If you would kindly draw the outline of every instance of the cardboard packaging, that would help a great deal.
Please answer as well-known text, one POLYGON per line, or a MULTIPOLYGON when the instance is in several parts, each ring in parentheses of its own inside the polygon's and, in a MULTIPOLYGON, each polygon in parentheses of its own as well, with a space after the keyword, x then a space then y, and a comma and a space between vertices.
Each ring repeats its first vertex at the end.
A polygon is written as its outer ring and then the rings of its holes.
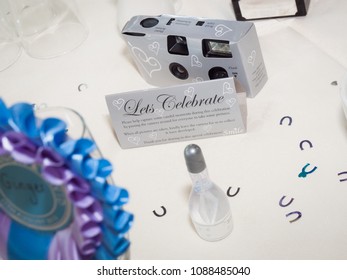
POLYGON ((157 17, 145 16, 134 16, 124 27, 122 33, 137 66, 144 79, 149 83, 156 86, 169 86, 229 77, 234 77, 241 82, 247 93, 247 97, 255 97, 263 87, 268 78, 258 38, 254 24, 250 22, 243 22, 191 17, 168 15, 162 15, 157 17))

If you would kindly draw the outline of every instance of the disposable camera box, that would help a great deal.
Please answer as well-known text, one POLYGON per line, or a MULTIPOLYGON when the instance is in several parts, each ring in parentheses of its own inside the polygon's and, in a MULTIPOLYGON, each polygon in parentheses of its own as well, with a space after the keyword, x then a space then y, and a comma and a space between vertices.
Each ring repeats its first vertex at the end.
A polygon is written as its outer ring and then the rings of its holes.
POLYGON ((235 14, 237 20, 243 21, 250 20, 263 19, 280 18, 287 17, 306 16, 309 8, 310 0, 232 0, 232 3, 235 14))
POLYGON ((137 66, 144 79, 149 83, 156 86, 168 86, 231 77, 235 77, 245 89, 248 97, 255 97, 263 87, 268 78, 258 38, 254 24, 250 22, 245 22, 168 15, 154 16, 136 16, 130 19, 122 30, 122 34, 126 41, 137 66))

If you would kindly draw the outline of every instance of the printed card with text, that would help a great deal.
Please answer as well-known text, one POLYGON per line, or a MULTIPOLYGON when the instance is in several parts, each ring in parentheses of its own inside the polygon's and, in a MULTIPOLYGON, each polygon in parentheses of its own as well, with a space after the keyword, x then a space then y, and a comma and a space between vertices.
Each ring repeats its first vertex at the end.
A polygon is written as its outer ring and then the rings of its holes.
POLYGON ((247 112, 247 106, 246 93, 234 78, 227 78, 163 88, 159 88, 106 95, 106 100, 115 133, 122 148, 130 148, 205 138, 238 134, 246 132, 247 112))

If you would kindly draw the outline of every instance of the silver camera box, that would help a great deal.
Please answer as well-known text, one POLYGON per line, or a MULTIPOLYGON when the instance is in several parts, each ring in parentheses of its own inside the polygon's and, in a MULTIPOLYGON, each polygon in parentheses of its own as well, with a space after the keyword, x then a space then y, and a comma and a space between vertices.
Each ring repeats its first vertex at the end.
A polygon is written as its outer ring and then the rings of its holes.
POLYGON ((267 73, 254 23, 213 19, 168 15, 159 16, 136 16, 130 19, 122 30, 122 34, 127 42, 128 46, 140 72, 147 82, 156 86, 167 86, 230 77, 234 77, 239 80, 245 89, 248 97, 255 97, 263 87, 267 80, 267 73))

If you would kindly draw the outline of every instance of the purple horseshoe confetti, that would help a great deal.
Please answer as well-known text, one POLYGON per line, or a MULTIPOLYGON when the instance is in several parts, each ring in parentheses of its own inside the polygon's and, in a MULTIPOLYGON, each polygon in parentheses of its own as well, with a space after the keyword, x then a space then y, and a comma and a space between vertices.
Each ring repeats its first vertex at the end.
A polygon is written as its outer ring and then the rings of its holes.
POLYGON ((288 122, 288 126, 291 126, 292 124, 292 120, 293 122, 292 117, 288 116, 284 116, 280 121, 280 125, 283 125, 284 120, 286 120, 287 118, 288 122))
POLYGON ((230 192, 232 188, 233 187, 229 187, 227 191, 227 196, 231 197, 235 197, 239 192, 240 190, 239 186, 237 189, 235 193, 233 194, 230 193, 230 192))
MULTIPOLYGON (((347 171, 343 171, 345 172, 341 172, 336 175, 340 176, 343 175, 347 175, 347 171)), ((345 178, 338 180, 341 182, 347 181, 347 177, 345 178)))
POLYGON ((166 215, 167 211, 165 207, 163 206, 161 206, 161 208, 163 211, 163 213, 161 214, 159 214, 155 211, 157 210, 154 210, 152 211, 154 215, 158 217, 162 217, 166 215))
POLYGON ((300 146, 299 144, 301 150, 305 150, 304 145, 305 144, 309 144, 307 145, 311 148, 313 148, 313 146, 312 142, 311 142, 308 140, 304 140, 300 142, 300 146))
MULTIPOLYGON (((287 218, 293 215, 297 215, 296 216, 295 218, 290 220, 290 223, 296 222, 298 220, 302 217, 302 213, 299 211, 293 211, 287 214, 286 215, 287 218)), ((293 197, 286 202, 283 201, 286 199, 286 196, 282 196, 282 197, 279 202, 279 206, 282 207, 287 207, 291 205, 293 203, 294 199, 293 197)))
POLYGON ((284 204, 283 202, 286 197, 287 196, 284 196, 280 199, 279 204, 281 207, 288 207, 294 200, 294 198, 290 198, 292 199, 288 200, 290 201, 284 204))
POLYGON ((287 214, 286 213, 286 217, 293 216, 291 215, 295 215, 298 217, 294 218, 296 219, 290 220, 290 224, 291 223, 298 221, 302 216, 302 213, 299 211, 295 211, 291 212, 287 214))

